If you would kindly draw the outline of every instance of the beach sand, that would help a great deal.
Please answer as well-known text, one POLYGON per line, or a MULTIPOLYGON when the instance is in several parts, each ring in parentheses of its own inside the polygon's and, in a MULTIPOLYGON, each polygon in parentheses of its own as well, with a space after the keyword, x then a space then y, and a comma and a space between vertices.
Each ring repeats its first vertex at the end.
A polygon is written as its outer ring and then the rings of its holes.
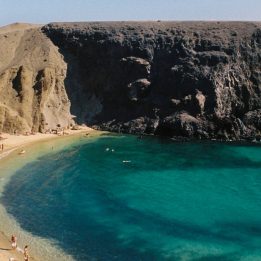
MULTIPOLYGON (((18 149, 19 147, 22 151, 24 147, 31 143, 52 138, 56 138, 60 136, 56 134, 47 134, 37 133, 33 135, 11 135, 6 133, 2 133, 1 135, 0 133, 0 145, 2 144, 4 145, 4 149, 2 152, 0 149, 0 159, 6 156, 11 152, 18 149)), ((80 127, 80 129, 78 130, 67 130, 65 131, 66 135, 73 135, 78 134, 83 132, 87 132, 87 133, 95 131, 95 130, 88 127, 80 127)))
POLYGON ((24 260, 23 258, 23 254, 18 252, 17 250, 13 250, 11 246, 11 244, 6 235, 2 232, 0 232, 0 260, 3 261, 8 261, 11 259, 9 258, 14 258, 13 261, 24 260))
POLYGON ((13 250, 12 250, 10 246, 11 246, 6 237, 3 233, 0 233, 0 245, 1 243, 0 252, 0 256, 1 260, 8 260, 12 257, 18 260, 23 258, 22 257, 22 256, 18 254, 18 253, 13 250))
MULTIPOLYGON (((11 153, 15 153, 19 154, 23 151, 26 156, 26 147, 31 144, 36 143, 50 139, 57 139, 62 137, 55 134, 45 134, 37 133, 33 135, 12 135, 5 133, 1 133, 0 138, 1 136, 0 143, 0 160, 6 157, 11 153), (1 149, 1 144, 5 145, 3 151, 1 149)), ((24 261, 23 254, 16 250, 12 250, 10 241, 11 235, 5 235, 2 227, 0 222, 0 261, 9 261, 11 257, 14 258, 14 261, 24 261)), ((87 127, 80 127, 80 130, 66 130, 66 136, 75 135, 82 133, 90 133, 96 131, 92 129, 87 127)), ((44 260, 44 258, 36 258, 31 257, 30 260, 44 260)), ((24 246, 20 246, 18 241, 18 245, 21 249, 24 246)), ((30 247, 29 250, 30 252, 30 247)))

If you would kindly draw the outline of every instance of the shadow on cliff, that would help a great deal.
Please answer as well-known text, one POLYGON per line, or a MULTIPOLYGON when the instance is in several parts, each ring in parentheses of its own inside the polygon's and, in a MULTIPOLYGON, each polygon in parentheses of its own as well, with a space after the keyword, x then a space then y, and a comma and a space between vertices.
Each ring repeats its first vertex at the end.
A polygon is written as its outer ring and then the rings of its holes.
POLYGON ((207 139, 218 138, 227 140, 231 139, 235 140, 258 137, 260 130, 258 114, 260 113, 260 93, 258 87, 260 80, 259 66, 260 38, 260 32, 259 25, 254 23, 235 23, 217 22, 209 23, 195 22, 179 24, 175 22, 165 23, 158 22, 142 23, 91 23, 69 24, 51 24, 42 28, 45 32, 60 49, 68 68, 65 83, 66 90, 71 103, 71 112, 75 117, 75 121, 79 124, 83 124, 117 132, 134 133, 144 133, 171 136, 182 136, 207 139), (242 41, 241 33, 246 36, 242 41))

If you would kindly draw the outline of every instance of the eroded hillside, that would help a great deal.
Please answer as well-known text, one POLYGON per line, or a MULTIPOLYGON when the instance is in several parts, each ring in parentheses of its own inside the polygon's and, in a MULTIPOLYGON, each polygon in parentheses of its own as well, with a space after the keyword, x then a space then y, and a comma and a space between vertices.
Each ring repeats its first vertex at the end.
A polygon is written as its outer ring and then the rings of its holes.
POLYGON ((49 128, 56 128, 58 123, 63 126, 67 126, 71 121, 70 110, 70 104, 64 86, 64 80, 66 73, 66 65, 56 47, 41 31, 40 27, 26 24, 15 24, 0 29, 0 131, 13 133, 14 132, 21 133, 35 131, 43 131, 49 128))

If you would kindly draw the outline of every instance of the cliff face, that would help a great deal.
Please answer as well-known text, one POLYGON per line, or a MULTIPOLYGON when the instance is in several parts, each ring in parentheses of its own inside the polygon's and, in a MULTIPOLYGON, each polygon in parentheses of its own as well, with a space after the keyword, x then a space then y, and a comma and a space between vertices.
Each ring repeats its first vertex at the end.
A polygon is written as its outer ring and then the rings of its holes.
POLYGON ((215 138, 230 139, 253 138, 261 134, 261 23, 221 22, 165 22, 123 23, 78 23, 50 24, 43 27, 43 31, 60 49, 68 65, 68 72, 66 80, 66 88, 72 104, 71 110, 79 123, 83 123, 107 130, 135 133, 152 133, 161 135, 203 138, 215 138))
POLYGON ((16 132, 21 133, 35 131, 43 131, 50 128, 56 128, 58 123, 62 126, 66 126, 71 122, 70 109, 70 104, 64 86, 64 80, 66 73, 66 65, 58 51, 56 46, 41 32, 40 28, 33 26, 17 24, 0 29, 0 125, 0 131, 12 133, 16 132))
POLYGON ((239 139, 252 139, 261 137, 261 23, 231 22, 118 22, 116 23, 55 23, 44 26, 41 30, 34 28, 30 34, 38 34, 37 39, 43 39, 36 45, 32 39, 24 37, 17 45, 16 53, 12 55, 12 62, 6 65, 0 78, 0 131, 1 129, 1 117, 5 119, 4 129, 10 129, 8 120, 15 116, 21 127, 45 128, 56 123, 66 125, 71 118, 70 113, 76 116, 75 121, 80 124, 84 123, 97 128, 119 132, 156 134, 173 137, 239 139), (22 47, 27 38, 30 43, 30 51, 27 57, 22 47), (7 97, 15 106, 5 105, 2 97, 7 97), (63 61, 55 46, 59 46, 59 51, 63 56, 63 61), (23 53, 23 59, 17 60, 17 57, 23 53), (44 51, 46 44, 51 52, 44 51), (7 112, 6 107, 14 109, 7 112), (26 97, 32 97, 29 101, 26 97))

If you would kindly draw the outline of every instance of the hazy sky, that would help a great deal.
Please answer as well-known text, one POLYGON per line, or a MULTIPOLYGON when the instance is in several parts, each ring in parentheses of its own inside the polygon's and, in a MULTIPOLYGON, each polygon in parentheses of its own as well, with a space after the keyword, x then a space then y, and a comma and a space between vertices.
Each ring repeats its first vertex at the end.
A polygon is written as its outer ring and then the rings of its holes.
POLYGON ((0 8, 1 12, 0 21, 0 25, 16 22, 47 23, 53 21, 96 21, 101 20, 105 21, 120 20, 211 20, 250 20, 261 21, 261 0, 0 0, 0 8))

